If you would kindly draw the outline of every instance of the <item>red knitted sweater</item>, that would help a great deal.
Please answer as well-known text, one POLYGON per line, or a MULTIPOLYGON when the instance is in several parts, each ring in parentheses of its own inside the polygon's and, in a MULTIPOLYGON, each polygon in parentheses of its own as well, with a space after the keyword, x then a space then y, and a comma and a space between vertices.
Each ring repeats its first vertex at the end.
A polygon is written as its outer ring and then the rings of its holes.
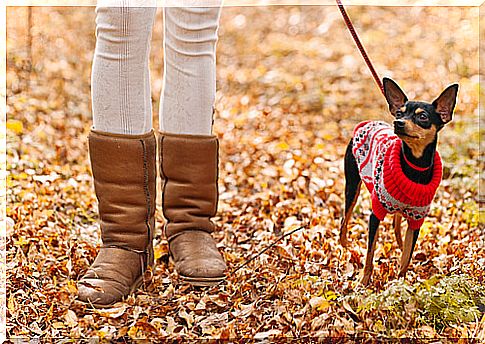
POLYGON ((442 166, 440 154, 436 151, 433 164, 433 175, 429 184, 423 184, 415 183, 405 176, 402 170, 400 156, 402 148, 402 142, 389 124, 379 121, 360 122, 354 130, 352 151, 357 163, 362 180, 371 194, 372 209, 378 220, 383 220, 387 213, 400 212, 407 219, 409 228, 416 230, 420 228, 429 212, 430 206, 442 177, 442 166))

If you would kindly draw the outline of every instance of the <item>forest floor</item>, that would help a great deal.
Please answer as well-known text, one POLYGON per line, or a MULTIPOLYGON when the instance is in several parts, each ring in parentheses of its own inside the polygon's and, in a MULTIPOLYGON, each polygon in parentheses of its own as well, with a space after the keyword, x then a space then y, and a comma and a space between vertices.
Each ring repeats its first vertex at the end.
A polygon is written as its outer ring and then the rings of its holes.
MULTIPOLYGON (((92 310, 76 303, 76 281, 95 258, 100 242, 96 201, 87 151, 87 137, 92 121, 90 102, 90 74, 95 41, 95 15, 93 7, 33 8, 30 35, 27 8, 7 8, 7 337, 131 339, 210 338, 235 340, 244 338, 281 340, 340 337, 485 338, 485 272, 484 229, 479 210, 478 181, 484 166, 479 161, 478 90, 478 8, 418 8, 353 7, 348 10, 379 73, 398 81, 410 98, 431 101, 451 82, 461 83, 454 119, 439 135, 439 150, 444 162, 444 177, 419 237, 406 281, 397 278, 400 253, 388 218, 383 222, 376 249, 374 275, 367 289, 357 285, 365 256, 370 202, 369 193, 363 190, 349 227, 350 245, 346 250, 338 243, 338 230, 342 213, 344 183, 343 156, 354 126, 365 119, 392 120, 386 104, 349 35, 336 7, 231 7, 223 9, 218 44, 217 93, 214 131, 220 139, 219 202, 215 236, 230 268, 226 284, 201 291, 181 282, 168 262, 167 245, 161 230, 163 223, 159 193, 155 239, 156 263, 153 283, 108 310, 92 310), (304 228, 288 236, 262 254, 257 254, 300 225, 304 228)), ((151 66, 154 127, 158 127, 157 112, 163 72, 162 17, 159 11, 152 39, 151 66)))

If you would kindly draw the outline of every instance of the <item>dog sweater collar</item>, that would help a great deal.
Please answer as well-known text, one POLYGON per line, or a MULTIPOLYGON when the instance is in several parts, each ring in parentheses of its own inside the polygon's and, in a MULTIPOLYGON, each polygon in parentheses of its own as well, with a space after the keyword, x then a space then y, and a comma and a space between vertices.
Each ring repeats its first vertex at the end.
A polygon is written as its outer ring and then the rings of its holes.
POLYGON ((430 204, 441 181, 442 175, 442 162, 439 154, 436 150, 432 167, 433 169, 432 180, 427 184, 423 184, 417 183, 409 179, 403 172, 401 162, 400 155, 402 148, 402 143, 401 139, 397 138, 391 144, 387 152, 383 167, 383 181, 388 192, 396 199, 400 201, 404 201, 412 206, 422 206, 430 204))

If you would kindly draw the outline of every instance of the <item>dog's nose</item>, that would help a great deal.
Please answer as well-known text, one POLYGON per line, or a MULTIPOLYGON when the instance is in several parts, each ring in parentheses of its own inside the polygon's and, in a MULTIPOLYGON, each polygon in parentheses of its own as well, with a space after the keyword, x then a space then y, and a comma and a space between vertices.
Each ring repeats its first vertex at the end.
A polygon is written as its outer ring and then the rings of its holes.
POLYGON ((405 125, 405 122, 402 120, 395 120, 394 123, 395 129, 404 129, 405 125))

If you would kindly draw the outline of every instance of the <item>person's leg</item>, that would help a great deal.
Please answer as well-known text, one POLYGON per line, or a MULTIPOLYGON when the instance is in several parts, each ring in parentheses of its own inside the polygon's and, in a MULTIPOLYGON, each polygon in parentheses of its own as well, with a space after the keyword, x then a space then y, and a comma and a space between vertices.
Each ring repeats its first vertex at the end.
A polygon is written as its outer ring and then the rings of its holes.
POLYGON ((88 137, 90 160, 98 206, 102 245, 95 260, 78 283, 78 299, 99 308, 119 301, 142 284, 145 270, 153 265, 153 250, 152 241, 155 224, 156 179, 156 140, 152 126, 151 105, 148 68, 149 44, 156 8, 140 8, 126 7, 134 4, 126 0, 111 0, 111 6, 118 4, 118 7, 104 7, 99 2, 96 11, 96 49, 93 62, 92 82, 93 126, 88 137))
POLYGON ((208 135, 212 134, 213 112, 216 88, 216 53, 217 33, 221 11, 220 7, 164 7, 164 75, 160 106, 160 131, 176 134, 191 134, 208 135))
POLYGON ((152 128, 152 112, 149 67, 149 59, 151 34, 156 12, 156 7, 122 7, 131 5, 127 0, 120 0, 120 7, 96 7, 96 45, 92 69, 92 96, 93 126, 95 130, 106 132, 124 134, 141 134, 149 132, 152 128))
POLYGON ((163 181, 163 213, 166 220, 165 231, 169 245, 169 250, 177 271, 181 278, 195 285, 212 285, 223 279, 226 265, 211 235, 215 227, 210 218, 216 215, 218 195, 217 183, 218 173, 218 138, 212 134, 213 106, 215 95, 215 78, 217 30, 221 6, 208 8, 165 8, 165 46, 165 64, 164 83, 160 107, 160 142, 159 147, 161 167, 160 171, 163 181))

